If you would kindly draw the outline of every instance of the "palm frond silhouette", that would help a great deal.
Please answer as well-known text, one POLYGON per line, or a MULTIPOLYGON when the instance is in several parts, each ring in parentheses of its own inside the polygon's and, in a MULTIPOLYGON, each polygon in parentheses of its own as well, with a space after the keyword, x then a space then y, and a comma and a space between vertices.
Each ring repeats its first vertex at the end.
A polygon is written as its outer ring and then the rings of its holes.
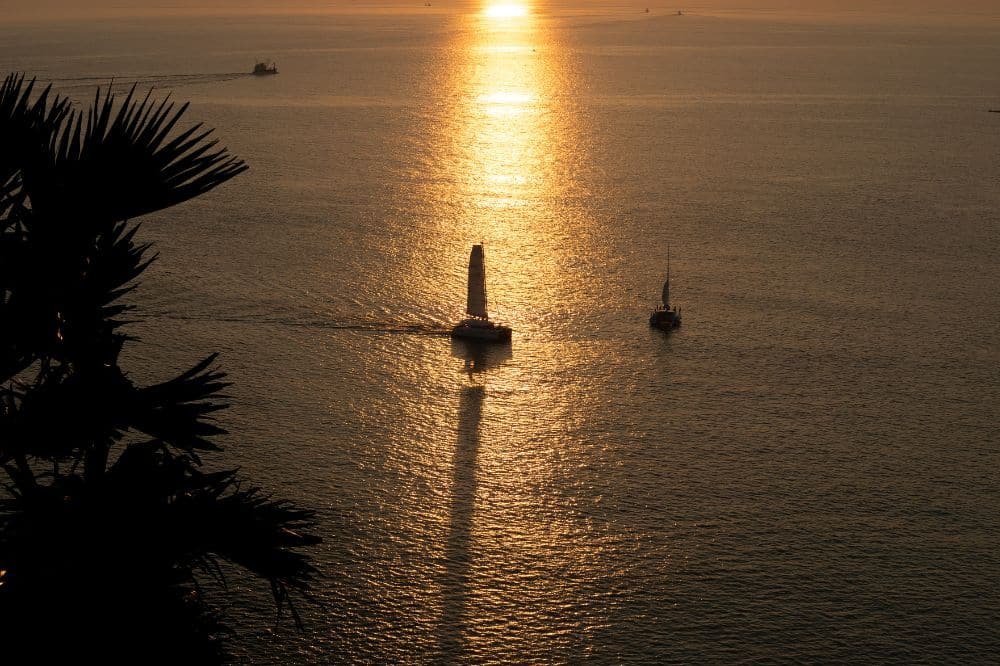
POLYGON ((156 258, 149 244, 136 241, 139 217, 201 195, 242 173, 248 166, 219 146, 202 125, 178 129, 187 106, 136 98, 134 88, 122 100, 99 90, 85 112, 21 75, 9 75, 0 87, 0 364, 0 465, 7 478, 0 499, 0 619, 8 655, 44 645, 47 658, 132 659, 154 653, 153 661, 210 663, 224 658, 225 625, 206 600, 198 579, 221 577, 220 560, 238 566, 267 581, 280 611, 294 592, 306 593, 315 571, 301 548, 317 543, 312 512, 272 498, 231 471, 203 472, 200 454, 220 449, 215 439, 226 432, 213 417, 226 406, 225 379, 213 353, 172 378, 146 386, 137 385, 118 363, 123 346, 135 340, 125 330, 137 279, 156 258))

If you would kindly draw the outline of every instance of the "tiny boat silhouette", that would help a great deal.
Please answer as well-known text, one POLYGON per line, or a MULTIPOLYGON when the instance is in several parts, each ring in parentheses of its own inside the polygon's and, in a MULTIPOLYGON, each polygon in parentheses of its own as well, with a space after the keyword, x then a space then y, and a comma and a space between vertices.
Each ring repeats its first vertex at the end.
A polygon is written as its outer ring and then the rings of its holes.
POLYGON ((256 63, 251 74, 258 76, 273 75, 278 73, 275 63, 262 61, 256 63))
POLYGON ((669 291, 670 269, 669 248, 668 246, 667 267, 667 277, 662 290, 662 305, 653 310, 649 319, 650 326, 661 330, 668 331, 677 328, 681 325, 681 312, 676 306, 671 308, 669 301, 670 294, 669 291))
POLYGON ((490 342, 510 342, 512 329, 508 327, 489 320, 487 305, 487 296, 485 282, 485 267, 483 245, 477 244, 472 247, 468 268, 467 291, 467 307, 466 312, 470 317, 459 322, 451 331, 451 337, 490 342))

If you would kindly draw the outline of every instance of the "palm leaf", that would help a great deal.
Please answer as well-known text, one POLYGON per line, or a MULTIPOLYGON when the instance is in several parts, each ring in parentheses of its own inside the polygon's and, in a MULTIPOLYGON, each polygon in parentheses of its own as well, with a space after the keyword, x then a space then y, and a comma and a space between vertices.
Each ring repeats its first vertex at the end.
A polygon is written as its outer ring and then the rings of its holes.
POLYGON ((195 571, 222 578, 218 560, 233 562, 268 580, 280 611, 293 591, 305 592, 316 571, 297 549, 316 543, 314 515, 253 488, 244 489, 234 470, 203 474, 197 453, 218 449, 213 438, 227 432, 213 421, 215 412, 225 408, 225 374, 213 367, 215 354, 169 381, 138 387, 118 364, 126 336, 120 330, 131 307, 123 298, 136 288, 138 278, 156 257, 149 245, 136 241, 138 226, 128 221, 206 192, 246 169, 243 162, 227 154, 201 125, 179 127, 188 105, 135 97, 135 87, 120 101, 99 89, 90 108, 73 113, 67 102, 15 75, 0 84, 0 347, 0 468, 9 478, 6 499, 0 496, 0 569, 10 569, 0 588, 0 616, 14 646, 36 646, 55 630, 75 656, 111 625, 126 639, 99 643, 102 656, 133 653, 151 644, 170 644, 173 663, 216 661, 220 624, 201 602, 195 571), (152 440, 130 446, 126 437, 147 434, 152 440), (91 612, 98 598, 112 614, 91 612), (25 622, 4 613, 17 606, 25 622))
POLYGON ((206 140, 211 133, 198 124, 168 139, 187 109, 187 103, 177 108, 168 100, 157 103, 148 95, 140 101, 136 99, 134 86, 120 104, 111 90, 97 91, 92 105, 86 112, 73 111, 50 141, 51 158, 47 164, 26 174, 24 187, 29 191, 34 210, 49 222, 72 210, 77 217, 83 217, 95 229, 175 205, 212 189, 247 169, 245 163, 222 149, 215 149, 216 142, 206 140))
POLYGON ((41 162, 52 137, 58 134, 64 120, 70 112, 70 105, 67 99, 51 95, 51 86, 47 86, 38 94, 34 96, 35 78, 25 83, 25 75, 9 74, 0 86, 0 146, 4 146, 0 153, 0 216, 6 215, 17 201, 13 198, 21 192, 21 171, 26 163, 36 163, 41 162))
POLYGON ((129 425, 134 428, 183 451, 193 452, 197 450, 219 450, 209 438, 227 432, 212 422, 210 414, 228 407, 227 403, 218 399, 226 397, 220 392, 230 384, 223 381, 225 373, 210 369, 218 354, 212 354, 176 378, 162 383, 139 389, 136 394, 129 419, 129 425))

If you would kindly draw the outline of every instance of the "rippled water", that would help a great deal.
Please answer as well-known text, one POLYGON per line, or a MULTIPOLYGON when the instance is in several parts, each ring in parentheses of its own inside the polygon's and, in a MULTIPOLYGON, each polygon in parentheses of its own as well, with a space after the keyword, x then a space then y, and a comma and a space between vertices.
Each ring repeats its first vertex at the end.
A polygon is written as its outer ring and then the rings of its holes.
POLYGON ((210 464, 239 464, 256 482, 319 511, 324 544, 315 553, 323 572, 303 635, 273 623, 268 598, 237 578, 226 601, 240 631, 236 652, 253 663, 404 662, 827 661, 993 660, 1000 651, 998 444, 1000 297, 1000 117, 985 110, 999 107, 1000 27, 746 19, 628 9, 491 18, 476 11, 357 11, 309 17, 167 19, 0 27, 0 66, 33 72, 83 101, 95 79, 150 82, 193 102, 189 117, 209 123, 252 170, 208 196, 148 220, 143 232, 162 252, 140 291, 142 343, 129 352, 136 377, 162 377, 217 349, 234 382, 226 452, 210 464), (511 348, 475 349, 442 335, 461 315, 468 247, 485 242, 492 309, 515 329, 511 348), (684 311, 685 327, 668 338, 645 324, 663 278, 669 244, 674 298, 684 311), (277 77, 236 76, 260 57, 278 61, 277 77))

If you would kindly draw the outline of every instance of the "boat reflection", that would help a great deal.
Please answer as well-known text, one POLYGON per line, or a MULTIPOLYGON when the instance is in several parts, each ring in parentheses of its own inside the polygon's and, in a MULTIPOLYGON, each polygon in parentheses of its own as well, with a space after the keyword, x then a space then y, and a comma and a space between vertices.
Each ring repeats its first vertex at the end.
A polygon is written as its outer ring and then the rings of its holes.
POLYGON ((442 583, 442 613, 439 625, 438 643, 444 663, 456 663, 465 651, 467 628, 467 611, 473 548, 473 522, 477 485, 477 456, 479 448, 479 432, 485 396, 485 387, 481 385, 462 386, 459 401, 458 435, 453 464, 454 469, 448 538, 445 548, 444 576, 442 583))
POLYGON ((483 373, 501 366, 513 357, 512 346, 508 344, 504 345, 496 345, 486 344, 472 340, 466 340, 451 338, 451 356, 463 359, 463 371, 469 374, 471 379, 473 375, 483 373))

